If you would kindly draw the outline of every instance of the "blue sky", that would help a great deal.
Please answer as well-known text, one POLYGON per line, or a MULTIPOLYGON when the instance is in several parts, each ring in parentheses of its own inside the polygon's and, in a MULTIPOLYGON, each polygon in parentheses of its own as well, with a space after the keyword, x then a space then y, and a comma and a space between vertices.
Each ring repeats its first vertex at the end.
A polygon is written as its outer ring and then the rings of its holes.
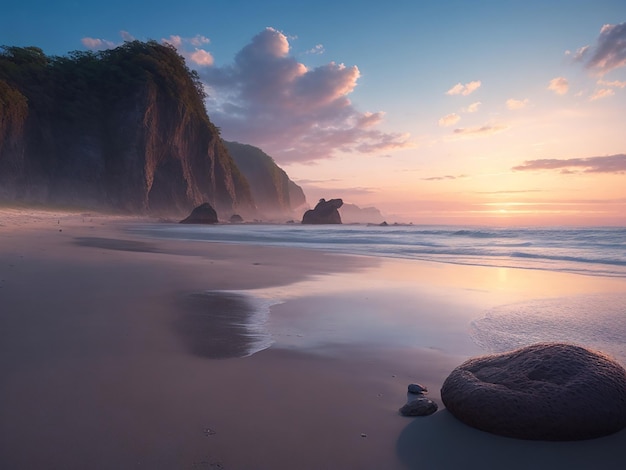
POLYGON ((71 51, 115 46, 127 38, 164 40, 174 44, 204 79, 211 97, 207 103, 209 114, 226 138, 261 146, 304 188, 311 203, 319 197, 340 197, 363 206, 375 205, 399 220, 419 220, 431 223, 547 223, 552 222, 625 224, 626 118, 626 1, 395 1, 391 2, 183 1, 35 2, 5 2, 0 19, 0 45, 39 46, 48 54, 61 55, 71 51), (556 160, 553 164, 523 163, 556 160))

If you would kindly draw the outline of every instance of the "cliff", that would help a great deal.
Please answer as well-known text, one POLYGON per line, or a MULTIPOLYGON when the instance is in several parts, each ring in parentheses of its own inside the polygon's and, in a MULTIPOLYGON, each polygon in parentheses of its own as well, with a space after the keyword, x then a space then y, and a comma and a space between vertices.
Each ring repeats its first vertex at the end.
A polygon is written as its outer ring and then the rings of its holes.
POLYGON ((302 209, 306 204, 306 199, 302 188, 290 180, 286 172, 279 167, 272 158, 257 147, 236 142, 225 142, 226 147, 242 173, 249 182, 253 198, 261 215, 265 218, 290 217, 299 216, 302 209))
POLYGON ((362 208, 353 204, 344 203, 340 210, 339 209, 343 223, 349 224, 354 223, 370 223, 377 224, 381 223, 385 220, 384 217, 378 209, 374 207, 368 207, 362 208))
POLYGON ((152 41, 145 43, 134 40, 115 49, 99 52, 74 52, 66 57, 48 57, 38 48, 3 47, 0 53, 0 199, 40 203, 69 204, 98 208, 108 208, 137 213, 184 213, 204 202, 209 202, 223 216, 236 212, 250 216, 256 213, 249 185, 226 149, 217 129, 210 121, 204 106, 204 91, 197 75, 186 67, 184 60, 173 48, 152 41))

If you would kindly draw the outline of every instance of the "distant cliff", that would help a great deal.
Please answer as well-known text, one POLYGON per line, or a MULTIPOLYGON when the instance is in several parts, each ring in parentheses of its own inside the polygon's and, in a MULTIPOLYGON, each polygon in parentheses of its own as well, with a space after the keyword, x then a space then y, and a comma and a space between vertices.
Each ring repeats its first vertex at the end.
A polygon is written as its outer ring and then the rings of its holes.
POLYGON ((204 106, 204 91, 197 75, 186 67, 183 59, 173 48, 156 43, 133 41, 114 49, 100 52, 74 52, 65 57, 48 57, 38 48, 3 47, 0 51, 0 200, 17 200, 40 203, 70 204, 135 212, 184 213, 203 202, 209 202, 224 216, 233 212, 249 215, 255 214, 255 205, 248 183, 227 151, 217 129, 210 121, 204 106))
POLYGON ((344 203, 342 207, 339 210, 343 223, 373 223, 377 224, 384 221, 384 217, 378 209, 374 207, 368 207, 362 208, 356 205, 344 203))
POLYGON ((286 172, 279 167, 271 157, 256 147, 235 142, 225 142, 225 145, 240 170, 249 182, 253 198, 261 215, 265 218, 272 218, 280 216, 300 216, 302 209, 306 204, 306 199, 302 188, 290 180, 286 172))

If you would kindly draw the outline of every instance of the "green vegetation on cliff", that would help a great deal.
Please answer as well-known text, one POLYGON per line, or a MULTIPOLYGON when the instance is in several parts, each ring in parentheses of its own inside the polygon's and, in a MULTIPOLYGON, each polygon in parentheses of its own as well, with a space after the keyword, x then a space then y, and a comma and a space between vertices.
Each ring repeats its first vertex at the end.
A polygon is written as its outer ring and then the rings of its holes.
POLYGON ((210 121, 204 105, 204 90, 197 74, 187 68, 183 58, 172 47, 154 42, 133 41, 116 48, 100 52, 74 52, 62 57, 47 57, 39 47, 2 47, 0 51, 0 198, 44 203, 55 202, 108 207, 137 212, 183 212, 207 200, 221 212, 234 211, 253 214, 254 206, 249 185, 224 147, 217 128, 210 121))

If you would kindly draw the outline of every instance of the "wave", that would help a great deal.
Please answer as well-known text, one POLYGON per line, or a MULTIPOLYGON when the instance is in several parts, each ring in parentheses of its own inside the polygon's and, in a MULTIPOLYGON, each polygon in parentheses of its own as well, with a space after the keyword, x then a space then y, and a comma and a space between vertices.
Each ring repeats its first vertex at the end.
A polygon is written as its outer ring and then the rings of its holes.
POLYGON ((131 231, 152 237, 200 240, 212 242, 285 246, 361 255, 425 260, 438 262, 561 271, 602 276, 626 277, 626 229, 610 228, 559 229, 555 228, 530 229, 526 228, 475 228, 459 229, 442 226, 399 226, 389 227, 354 225, 320 226, 243 224, 239 225, 189 226, 159 224, 134 227, 131 231))
POLYGON ((563 261, 579 263, 583 263, 602 264, 620 266, 626 266, 626 261, 612 259, 596 258, 589 258, 569 256, 561 256, 540 254, 536 254, 521 252, 514 252, 509 255, 518 258, 523 258, 540 260, 563 261))

